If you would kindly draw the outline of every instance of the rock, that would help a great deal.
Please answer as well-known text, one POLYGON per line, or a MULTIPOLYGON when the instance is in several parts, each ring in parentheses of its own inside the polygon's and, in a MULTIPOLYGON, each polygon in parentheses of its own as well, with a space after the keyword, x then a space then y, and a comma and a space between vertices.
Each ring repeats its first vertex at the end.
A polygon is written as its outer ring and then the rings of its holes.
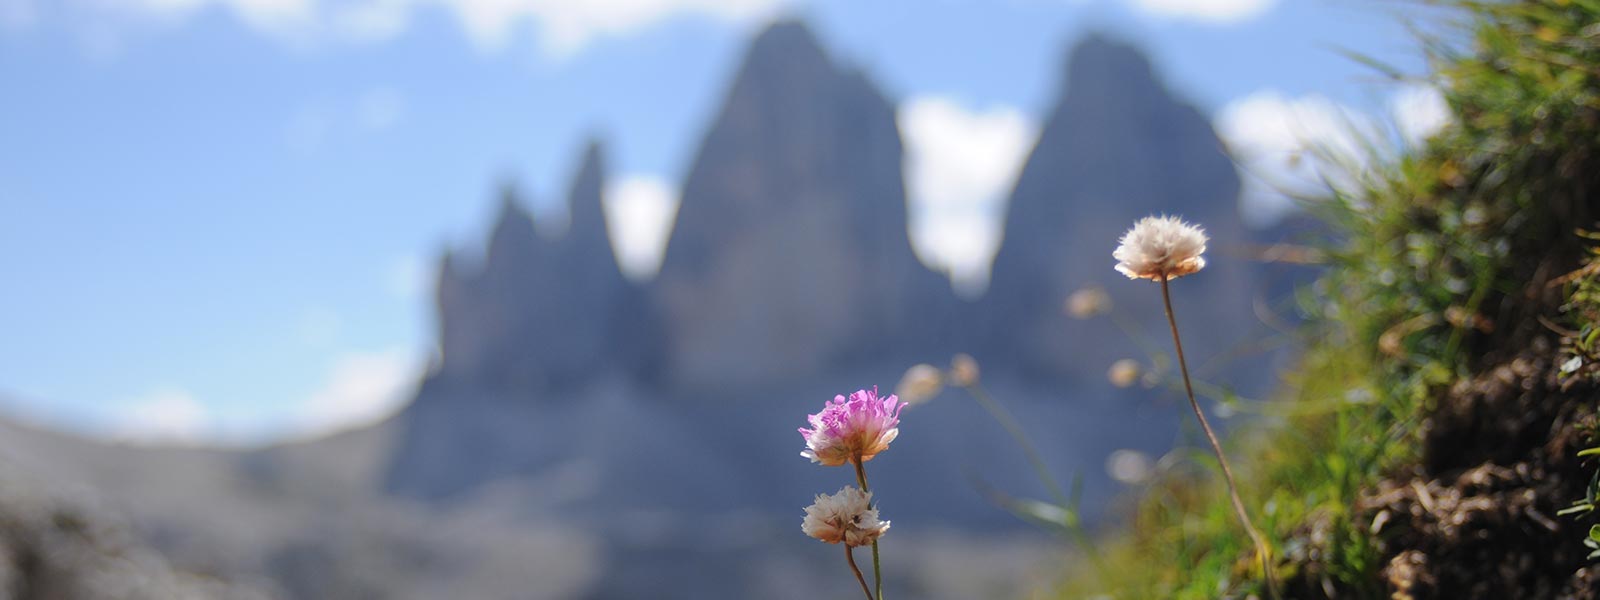
POLYGON ((1236 343, 1255 323, 1250 311, 1252 287, 1251 268, 1236 250, 1246 241, 1236 202, 1240 186, 1235 169, 1205 115, 1176 97, 1158 81, 1148 60, 1134 47, 1100 36, 1089 36, 1071 50, 1060 95, 1016 183, 1005 221, 1005 236, 994 263, 991 284, 979 310, 980 360, 1015 370, 1024 377, 1084 384, 1103 383, 1107 366, 1121 358, 1146 358, 1133 337, 1142 336, 1164 353, 1171 353, 1158 286, 1146 281, 1130 281, 1114 271, 1111 254, 1121 236, 1139 217, 1171 213, 1202 225, 1211 238, 1205 271, 1172 282, 1174 300, 1190 360, 1205 361, 1236 343), (1123 320, 1140 324, 1142 330, 1124 331, 1111 318, 1073 319, 1063 308, 1065 300, 1076 290, 1091 286, 1103 287, 1123 320))
POLYGON ((442 361, 426 376, 411 406, 398 417, 402 435, 384 488, 400 494, 439 499, 499 477, 528 473, 546 460, 522 433, 545 407, 580 397, 584 388, 602 380, 647 378, 659 360, 659 327, 642 288, 623 277, 615 259, 601 206, 606 166, 602 146, 590 143, 569 189, 569 228, 553 240, 537 228, 511 188, 506 190, 481 269, 472 270, 447 253, 441 263, 438 296, 442 361))
POLYGON ((436 375, 500 394, 528 396, 567 391, 616 371, 638 373, 648 361, 639 349, 654 348, 653 327, 644 313, 641 289, 623 277, 613 254, 601 204, 605 174, 604 148, 593 142, 586 149, 568 194, 569 226, 556 240, 541 234, 513 188, 507 186, 481 270, 471 270, 447 253, 441 264, 438 298, 442 364, 436 375))
POLYGON ((161 553, 143 543, 130 529, 91 503, 62 493, 48 481, 18 470, 8 464, 0 470, 0 597, 16 600, 95 600, 109 598, 137 600, 267 599, 263 592, 216 577, 183 571, 174 567, 161 553))
POLYGON ((928 323, 919 308, 953 303, 948 283, 918 262, 909 244, 902 170, 903 151, 892 104, 860 74, 834 64, 803 25, 791 22, 773 25, 754 42, 698 152, 684 186, 682 202, 657 284, 666 329, 668 373, 677 386, 726 388, 793 380, 838 368, 842 363, 918 347, 911 334, 941 325, 928 323))

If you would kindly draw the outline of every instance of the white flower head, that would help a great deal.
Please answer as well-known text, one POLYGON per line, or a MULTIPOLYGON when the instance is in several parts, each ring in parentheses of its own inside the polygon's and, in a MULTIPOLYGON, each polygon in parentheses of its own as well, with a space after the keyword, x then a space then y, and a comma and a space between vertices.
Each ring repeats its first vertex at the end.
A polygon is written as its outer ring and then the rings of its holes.
POLYGON ((871 506, 871 493, 862 491, 852 486, 846 486, 833 495, 821 494, 817 495, 813 504, 807 507, 801 529, 809 536, 830 544, 843 542, 852 547, 870 545, 885 533, 890 527, 890 521, 880 521, 877 510, 871 506))
POLYGON ((1155 280, 1172 279, 1197 272, 1205 266, 1204 254, 1208 238, 1200 227, 1186 223, 1175 217, 1162 216, 1142 218, 1121 238, 1113 256, 1118 262, 1115 269, 1132 279, 1145 278, 1155 280))

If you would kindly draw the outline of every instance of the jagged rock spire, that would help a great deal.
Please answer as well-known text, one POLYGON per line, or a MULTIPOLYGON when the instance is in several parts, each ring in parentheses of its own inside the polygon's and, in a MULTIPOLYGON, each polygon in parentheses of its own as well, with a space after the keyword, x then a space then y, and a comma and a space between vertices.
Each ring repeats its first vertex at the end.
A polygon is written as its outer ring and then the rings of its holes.
POLYGON ((598 280, 608 286, 617 285, 622 276, 612 246, 603 208, 603 195, 608 174, 604 145, 597 138, 587 143, 578 166, 569 183, 567 197, 569 224, 567 230, 558 242, 559 269, 570 272, 569 278, 573 280, 598 280))
POLYGON ((926 286, 949 288, 916 260, 908 241, 901 144, 893 107, 861 74, 836 66, 804 25, 782 21, 755 38, 719 112, 700 147, 684 186, 683 199, 658 283, 669 343, 669 370, 680 383, 733 385, 798 377, 861 355, 884 351, 908 313, 900 293, 926 286))
POLYGON ((609 245, 609 236, 607 232, 602 200, 607 172, 604 144, 598 139, 591 139, 586 145, 577 169, 569 185, 567 197, 570 218, 567 239, 576 240, 578 244, 588 246, 600 241, 609 245))
POLYGON ((502 279, 511 279, 515 271, 525 267, 540 254, 542 240, 535 227, 532 215, 524 206, 522 197, 515 183, 508 180, 501 184, 499 192, 500 205, 485 252, 485 272, 502 273, 502 279))
MULTIPOLYGON (((1159 299, 1142 287, 1131 289, 1111 268, 1110 254, 1119 236, 1138 218, 1153 214, 1176 214, 1204 224, 1219 248, 1239 239, 1242 229, 1235 205, 1240 185, 1234 168, 1205 115, 1166 89, 1157 79, 1149 60, 1133 46, 1099 35, 1090 35, 1071 49, 1059 97, 1016 183, 1005 221, 1005 236, 997 256, 979 327, 987 334, 989 362, 1016 365, 1034 375, 1086 378, 1103 382, 1104 360, 1090 360, 1109 351, 1131 358, 1144 354, 1129 339, 1138 333, 1118 330, 1105 320, 1076 321, 1063 314, 1062 303, 1075 289, 1099 284, 1112 293, 1119 310, 1138 318, 1160 319, 1159 299)), ((1195 344, 1232 340, 1249 328, 1248 307, 1206 306, 1203 299, 1185 308, 1196 316, 1185 320, 1218 334, 1203 342, 1194 334, 1195 344)), ((1237 260, 1216 260, 1204 275, 1184 280, 1185 288, 1246 288, 1249 282, 1237 260)), ((1192 295, 1237 298, 1233 295, 1196 291, 1192 295)))
POLYGON ((644 341, 613 336, 613 322, 624 304, 637 304, 638 290, 623 278, 615 260, 605 222, 602 202, 606 175, 603 145, 596 141, 588 143, 568 188, 570 226, 555 240, 537 228, 514 185, 507 183, 500 190, 501 201, 481 270, 465 272, 457 262, 446 259, 440 266, 440 330, 444 375, 475 381, 481 385, 529 393, 576 385, 608 369, 621 367, 612 346, 622 343, 645 345, 644 341))

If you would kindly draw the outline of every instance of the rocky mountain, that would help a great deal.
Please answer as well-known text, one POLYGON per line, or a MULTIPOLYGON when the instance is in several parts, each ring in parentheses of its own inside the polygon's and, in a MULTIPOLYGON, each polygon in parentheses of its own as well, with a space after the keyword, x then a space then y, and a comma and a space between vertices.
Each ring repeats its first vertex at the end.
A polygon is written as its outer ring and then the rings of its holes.
POLYGON ((1174 281, 1173 291, 1190 356, 1219 356, 1260 329, 1251 311, 1253 267, 1239 252, 1248 236, 1236 209, 1240 179, 1207 117, 1161 85, 1148 60, 1135 47, 1100 36, 1089 36, 1071 50, 1057 100, 1016 183, 1008 205, 1004 237, 993 266, 991 285, 981 304, 979 356, 989 363, 1013 368, 1024 378, 1056 380, 1075 385, 1103 385, 1108 363, 1121 357, 1149 361, 1135 339, 1148 336, 1154 348, 1167 349, 1164 315, 1156 288, 1147 282, 1130 282, 1112 269, 1111 253, 1120 237, 1139 217, 1169 213, 1202 224, 1212 239, 1209 265, 1203 274, 1174 281), (1109 295, 1119 319, 1073 319, 1064 308, 1064 302, 1075 290, 1101 286, 1109 295), (1121 329, 1127 322, 1139 326, 1134 332, 1121 329))
MULTIPOLYGON (((1240 182, 1204 116, 1162 86, 1148 61, 1128 45, 1093 36, 1071 49, 1058 102, 1015 188, 990 292, 977 304, 959 300, 943 277, 919 263, 908 240, 902 145, 892 103, 865 76, 831 58, 804 25, 783 21, 755 38, 688 169, 677 219, 658 278, 644 285, 628 281, 617 267, 601 208, 606 172, 604 148, 591 143, 569 185, 567 230, 537 225, 517 190, 506 187, 481 260, 442 256, 437 290, 439 357, 419 379, 414 400, 389 423, 335 438, 253 451, 130 451, 24 432, 0 435, 0 452, 31 455, 34 470, 69 474, 107 490, 142 532, 179 562, 247 579, 255 573, 271 594, 291 597, 652 598, 813 598, 855 594, 827 552, 797 531, 803 504, 852 480, 847 472, 807 464, 795 428, 828 397, 863 387, 892 385, 911 363, 947 361, 956 350, 979 354, 988 388, 1020 418, 1059 480, 1081 476, 1088 516, 1096 518, 1122 489, 1104 473, 1107 454, 1126 447, 1159 455, 1172 447, 1183 415, 1157 392, 1112 389, 1103 376, 1111 362, 1140 348, 1107 320, 1071 321, 1061 304, 1074 289, 1100 281, 1131 320, 1151 330, 1161 317, 1154 286, 1117 279, 1109 255, 1120 232, 1145 213, 1176 212, 1206 224, 1216 241, 1207 273, 1174 283, 1196 361, 1218 357, 1248 329, 1252 274, 1227 248, 1243 232, 1233 208, 1240 182)), ((1048 539, 994 506, 984 487, 1036 498, 1046 493, 1003 428, 961 393, 907 410, 896 448, 872 462, 872 484, 896 530, 888 566, 903 597, 969 599, 1020 590, 1034 561, 1054 559, 1048 539)))
POLYGON ((780 23, 755 39, 700 147, 683 189, 683 200, 656 286, 666 329, 666 359, 673 384, 701 388, 764 385, 815 376, 888 353, 903 357, 914 355, 944 323, 934 321, 954 303, 948 283, 918 262, 909 243, 902 167, 903 151, 892 104, 859 72, 843 68, 828 57, 812 34, 799 23, 780 23))
POLYGON ((568 229, 556 238, 536 226, 514 188, 506 187, 481 265, 473 269, 447 253, 441 261, 437 295, 440 359, 421 382, 417 396, 400 420, 402 438, 385 481, 386 489, 409 496, 441 498, 485 482, 538 469, 549 461, 525 442, 525 428, 552 404, 574 399, 597 382, 649 377, 660 358, 658 328, 643 288, 624 278, 613 256, 602 207, 605 161, 601 144, 590 143, 568 190, 568 229))
MULTIPOLYGON (((591 148, 569 195, 573 223, 565 238, 547 240, 513 196, 503 202, 482 267, 472 271, 447 256, 440 277, 442 359, 396 424, 400 433, 384 474, 387 491, 443 507, 460 506, 485 493, 526 497, 527 517, 555 515, 597 536, 606 577, 591 593, 596 597, 638 597, 670 586, 683 596, 784 597, 769 579, 708 580, 693 574, 733 564, 746 576, 762 561, 781 561, 803 571, 808 541, 790 531, 795 507, 839 480, 797 458, 797 425, 831 395, 875 384, 890 386, 911 363, 946 361, 958 349, 976 352, 990 371, 985 381, 1027 422, 1062 480, 1082 475, 1088 513, 1095 516, 1118 489, 1102 468, 1108 453, 1126 447, 1159 454, 1171 447, 1182 414, 1159 408, 1148 391, 1113 389, 1103 374, 1114 359, 1139 355, 1141 331, 1117 331, 1111 319, 1071 321, 1061 305, 1073 290, 1100 281, 1129 320, 1157 333, 1162 314, 1153 285, 1117 279, 1109 254, 1121 232, 1146 213, 1177 212, 1205 224, 1218 241, 1207 273, 1177 282, 1194 357, 1215 357, 1250 330, 1251 269, 1225 250, 1244 233, 1234 208, 1240 182, 1206 118, 1161 85, 1147 60, 1129 45, 1093 36, 1071 49, 1059 98, 1016 186, 990 292, 976 305, 958 299, 946 279, 919 263, 908 241, 902 146, 892 104, 865 76, 834 61, 803 24, 777 23, 755 38, 695 156, 661 271, 655 281, 637 288, 620 277, 599 212, 600 153, 591 148), (697 514, 735 515, 748 537, 731 549, 707 548, 697 536, 697 514)), ((978 484, 1034 495, 1043 492, 1007 434, 976 406, 957 397, 917 411, 874 483, 899 495, 892 514, 924 531, 956 531, 972 544, 975 529, 1025 537, 1027 529, 975 491, 978 484)))
POLYGON ((441 264, 438 287, 438 330, 442 360, 435 377, 466 382, 485 390, 521 392, 563 390, 615 374, 636 374, 641 368, 637 316, 641 291, 622 277, 612 254, 601 203, 605 169, 604 150, 597 141, 586 148, 567 197, 569 220, 566 232, 553 240, 539 231, 512 185, 506 187, 481 266, 473 270, 447 253, 441 264))

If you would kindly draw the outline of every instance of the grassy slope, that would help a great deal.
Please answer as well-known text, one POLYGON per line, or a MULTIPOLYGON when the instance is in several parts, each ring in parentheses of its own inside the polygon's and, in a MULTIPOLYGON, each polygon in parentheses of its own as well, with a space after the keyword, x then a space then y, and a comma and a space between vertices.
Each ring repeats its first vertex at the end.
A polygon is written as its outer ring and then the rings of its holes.
MULTIPOLYGON (((1577 284, 1557 279, 1583 265, 1588 253, 1577 228, 1593 228, 1597 212, 1590 190, 1600 177, 1600 0, 1556 0, 1478 3, 1450 1, 1466 19, 1470 43, 1465 48, 1434 44, 1437 76, 1457 123, 1420 151, 1366 172, 1361 191, 1319 203, 1316 209, 1335 232, 1329 273, 1304 294, 1314 341, 1283 400, 1294 408, 1280 426, 1234 439, 1232 457, 1242 468, 1244 493, 1258 526, 1272 539, 1285 597, 1389 597, 1401 575, 1388 565, 1415 540, 1372 525, 1378 511, 1372 498, 1398 481, 1450 485, 1472 466, 1440 458, 1439 453, 1482 460, 1476 467, 1544 461, 1551 444, 1507 445, 1528 456, 1501 456, 1459 448, 1429 448, 1441 438, 1471 445, 1472 435, 1442 436, 1437 411, 1515 411, 1555 404, 1549 419, 1534 419, 1524 427, 1534 437, 1563 435, 1592 421, 1587 412, 1560 409, 1562 404, 1593 404, 1580 394, 1538 396, 1522 403, 1473 400, 1470 387, 1529 352, 1545 349, 1537 365, 1565 361, 1573 345, 1555 332, 1568 328, 1586 334, 1583 312, 1568 302, 1577 284)), ((1075 566, 1063 590, 1065 597, 1174 598, 1244 597, 1263 592, 1247 539, 1229 512, 1224 494, 1208 465, 1168 475, 1145 492, 1128 532, 1101 545, 1106 570, 1075 566)), ((1566 577, 1568 549, 1582 538, 1568 516, 1547 541, 1552 557, 1526 557, 1566 577)), ((1582 485, 1526 486, 1527 494, 1583 497, 1582 485)), ((1525 388, 1549 379, 1554 391, 1584 373, 1554 376, 1530 367, 1525 388)), ((1495 536, 1497 527, 1527 532, 1526 522, 1489 523, 1478 535, 1495 536)), ((1521 424, 1521 412, 1476 416, 1521 424)), ((1573 497, 1540 498, 1537 506, 1566 505, 1573 497)), ((1549 584, 1512 578, 1508 585, 1537 586, 1549 584)), ((1417 587, 1412 593, 1429 598, 1431 588, 1417 587)))

